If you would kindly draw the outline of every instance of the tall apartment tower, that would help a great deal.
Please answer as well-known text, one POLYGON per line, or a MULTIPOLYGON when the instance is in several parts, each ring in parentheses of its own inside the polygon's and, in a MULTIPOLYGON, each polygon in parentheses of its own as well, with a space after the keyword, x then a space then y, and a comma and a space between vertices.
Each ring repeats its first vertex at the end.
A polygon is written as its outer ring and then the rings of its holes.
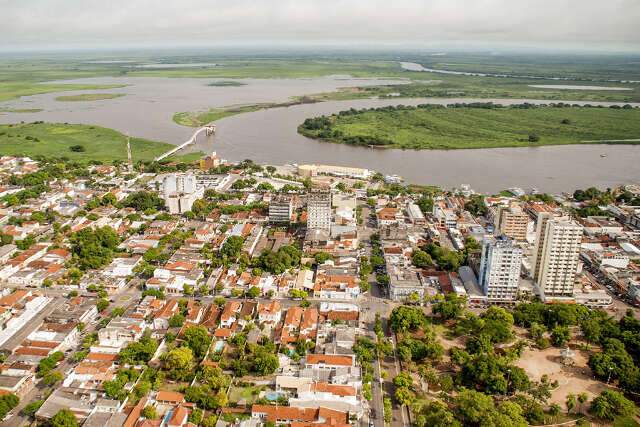
POLYGON ((332 212, 331 193, 329 189, 313 189, 308 196, 308 204, 307 227, 309 229, 317 229, 330 231, 331 225, 332 212))
POLYGON ((551 213, 544 212, 539 215, 536 231, 536 242, 532 262, 532 277, 542 292, 544 298, 555 297, 573 297, 575 277, 578 271, 580 247, 583 234, 583 227, 568 217, 556 217, 551 213))
POLYGON ((489 237, 484 240, 483 244, 479 275, 479 284, 490 303, 498 303, 511 302, 516 301, 519 287, 522 258, 522 249, 515 245, 511 239, 505 236, 502 236, 497 238, 489 237))
POLYGON ((171 174, 164 177, 163 182, 163 198, 168 209, 171 214, 181 214, 190 210, 195 200, 202 196, 203 190, 196 189, 196 177, 190 172, 185 174, 171 174))
POLYGON ((269 208, 268 212, 269 218, 269 222, 274 223, 285 224, 289 224, 291 220, 293 213, 293 205, 291 197, 287 195, 275 195, 271 200, 269 204, 269 208))
POLYGON ((505 235, 519 241, 526 241, 529 221, 529 216, 523 209, 518 206, 514 206, 506 207, 502 206, 498 208, 495 219, 495 229, 497 235, 505 235))

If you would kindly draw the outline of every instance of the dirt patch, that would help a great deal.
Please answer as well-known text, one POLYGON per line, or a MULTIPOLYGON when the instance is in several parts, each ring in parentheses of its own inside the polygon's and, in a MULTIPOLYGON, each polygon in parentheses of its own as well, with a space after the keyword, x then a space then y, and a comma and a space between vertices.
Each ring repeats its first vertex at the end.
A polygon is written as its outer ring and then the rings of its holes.
POLYGON ((544 350, 526 348, 521 357, 515 364, 525 370, 531 379, 538 381, 545 373, 551 381, 558 380, 559 386, 552 393, 549 403, 557 403, 563 407, 568 394, 586 392, 590 400, 608 387, 594 378, 592 373, 587 364, 589 353, 575 349, 574 366, 566 366, 562 364, 560 355, 561 349, 551 347, 544 350))

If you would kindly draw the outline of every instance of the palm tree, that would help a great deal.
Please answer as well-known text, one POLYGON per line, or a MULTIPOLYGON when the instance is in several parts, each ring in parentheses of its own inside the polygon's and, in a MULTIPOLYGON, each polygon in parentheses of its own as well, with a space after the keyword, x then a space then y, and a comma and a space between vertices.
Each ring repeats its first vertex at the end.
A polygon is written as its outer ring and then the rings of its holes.
POLYGON ((570 414, 572 410, 576 407, 577 401, 576 396, 573 394, 569 394, 566 396, 566 400, 565 402, 567 409, 567 414, 570 414))
POLYGON ((588 395, 586 392, 582 392, 578 394, 578 401, 580 404, 580 412, 582 412, 582 405, 588 401, 588 395))

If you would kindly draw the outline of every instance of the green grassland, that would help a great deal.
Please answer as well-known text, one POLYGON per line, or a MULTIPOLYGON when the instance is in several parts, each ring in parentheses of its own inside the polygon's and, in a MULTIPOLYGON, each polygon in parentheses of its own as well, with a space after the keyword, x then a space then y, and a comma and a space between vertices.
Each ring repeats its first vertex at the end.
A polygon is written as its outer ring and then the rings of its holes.
MULTIPOLYGON (((96 160, 109 163, 115 160, 127 160, 126 136, 114 130, 97 126, 73 124, 50 123, 34 122, 36 123, 0 125, 0 155, 17 155, 55 157, 65 157, 73 160, 82 161, 96 160), (82 146, 84 151, 71 151, 73 146, 82 146)), ((149 161, 172 148, 170 144, 138 138, 131 138, 131 148, 134 161, 149 161)), ((189 161, 199 157, 203 153, 194 153, 184 156, 175 156, 175 160, 189 161)))
POLYGON ((0 113, 6 112, 11 113, 34 113, 44 111, 40 108, 0 108, 0 113))
POLYGON ((206 111, 194 112, 183 112, 175 113, 172 120, 179 125, 193 127, 199 127, 223 118, 243 113, 252 112, 272 108, 285 107, 302 104, 320 102, 318 100, 305 96, 296 97, 290 101, 281 103, 264 103, 244 105, 230 106, 218 108, 212 108, 206 111))
MULTIPOLYGON (((360 78, 403 78, 412 84, 366 88, 348 89, 335 93, 314 95, 318 100, 363 98, 376 96, 437 97, 521 98, 589 101, 640 102, 640 84, 607 82, 608 79, 640 80, 636 57, 614 56, 591 56, 566 59, 562 57, 466 55, 429 56, 367 55, 331 55, 308 57, 284 56, 255 59, 211 55, 189 56, 164 56, 142 55, 119 58, 133 61, 126 63, 94 63, 95 57, 78 55, 57 57, 0 58, 0 102, 28 95, 75 90, 104 89, 123 86, 60 82, 65 80, 95 77, 156 77, 222 79, 267 78, 313 78, 339 75, 360 78), (532 79, 447 75, 403 70, 398 61, 417 62, 431 68, 464 71, 494 72, 515 75, 539 75, 550 79, 532 79), (624 86, 634 90, 621 92, 584 90, 567 90, 532 88, 531 84, 591 84, 599 86, 624 86), (161 68, 140 68, 135 66, 154 62, 161 63, 214 62, 217 66, 161 68), (565 81, 550 80, 555 76, 577 79, 565 81)), ((214 86, 234 86, 244 83, 232 80, 221 80, 207 83, 214 86)))
POLYGON ((207 86, 214 87, 239 87, 244 86, 247 84, 242 82, 233 80, 225 80, 223 81, 215 81, 208 84, 207 85, 207 86))
POLYGON ((256 111, 265 108, 269 108, 268 105, 255 104, 251 105, 233 107, 213 108, 206 111, 198 112, 183 112, 175 113, 172 120, 179 125, 193 127, 199 127, 223 118, 242 113, 256 111))
MULTIPOLYGON (((501 108, 445 108, 437 106, 426 106, 422 108, 411 107, 383 108, 372 110, 361 110, 355 113, 347 112, 303 124, 299 128, 299 132, 306 136, 341 143, 389 148, 416 149, 454 149, 508 147, 526 147, 546 145, 578 144, 590 141, 640 139, 640 109, 623 109, 579 107, 556 108, 552 107, 526 108, 507 107, 501 108), (529 135, 537 135, 538 141, 530 142, 529 135)), ((628 141, 629 144, 640 144, 640 141, 628 141)))
POLYGON ((67 102, 79 102, 90 101, 105 100, 112 99, 120 97, 125 96, 125 94, 117 93, 114 94, 110 93, 93 93, 91 94, 84 94, 64 96, 59 96, 55 98, 56 101, 67 102))

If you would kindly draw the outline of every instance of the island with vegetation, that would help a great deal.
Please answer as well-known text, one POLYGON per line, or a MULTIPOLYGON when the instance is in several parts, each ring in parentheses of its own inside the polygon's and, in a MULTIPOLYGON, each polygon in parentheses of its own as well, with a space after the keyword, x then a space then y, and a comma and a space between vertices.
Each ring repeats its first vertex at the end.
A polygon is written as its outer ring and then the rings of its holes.
MULTIPOLYGON (((16 155, 54 157, 65 157, 72 160, 81 161, 99 161, 106 162, 127 161, 126 136, 112 129, 89 125, 57 123, 38 122, 0 125, 0 155, 16 155)), ((172 144, 132 137, 130 141, 133 159, 137 161, 148 161, 173 148, 172 144)), ((203 153, 191 153, 185 156, 178 156, 183 160, 192 160, 200 157, 203 153)))
POLYGON ((118 93, 93 93, 89 94, 83 94, 63 96, 59 96, 55 98, 56 101, 67 102, 83 102, 90 101, 105 100, 117 98, 124 96, 126 94, 118 93))
POLYGON ((617 107, 580 107, 562 103, 540 106, 529 104, 502 106, 491 103, 471 103, 467 104, 451 104, 447 106, 427 104, 415 106, 392 106, 359 110, 351 109, 328 116, 323 116, 306 119, 298 128, 299 133, 307 137, 344 144, 370 147, 412 149, 453 149, 515 147, 594 143, 623 144, 640 144, 640 110, 631 106, 617 107))
POLYGON ((288 102, 276 103, 263 103, 212 108, 206 111, 192 112, 179 112, 174 114, 173 121, 179 125, 193 127, 200 127, 212 122, 231 116, 243 113, 252 112, 267 109, 283 107, 287 107, 295 105, 314 103, 320 101, 313 98, 304 96, 297 97, 288 102))

